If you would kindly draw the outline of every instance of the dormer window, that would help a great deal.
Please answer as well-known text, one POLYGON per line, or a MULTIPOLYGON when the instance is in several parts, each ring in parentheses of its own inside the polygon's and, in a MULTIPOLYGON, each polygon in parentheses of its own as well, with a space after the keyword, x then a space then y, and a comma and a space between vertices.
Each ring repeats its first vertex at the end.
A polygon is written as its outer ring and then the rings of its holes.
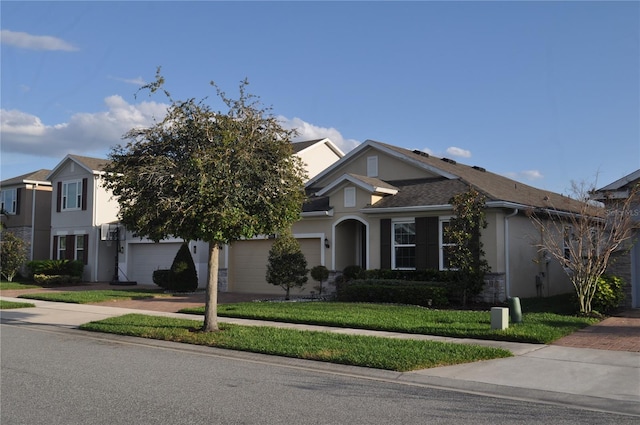
POLYGON ((344 207, 355 207, 356 205, 356 188, 354 187, 346 187, 344 190, 344 207))

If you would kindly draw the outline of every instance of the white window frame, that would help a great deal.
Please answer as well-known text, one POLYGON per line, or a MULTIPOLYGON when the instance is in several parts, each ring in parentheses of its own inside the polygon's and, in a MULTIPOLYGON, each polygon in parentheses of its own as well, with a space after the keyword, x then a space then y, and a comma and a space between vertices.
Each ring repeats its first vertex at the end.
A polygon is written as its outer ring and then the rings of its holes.
POLYGON ((571 245, 574 235, 573 226, 569 225, 565 225, 563 229, 563 257, 567 262, 571 262, 571 251, 572 247, 571 245))
POLYGON ((3 189, 1 192, 1 198, 2 214, 15 215, 17 211, 17 190, 15 187, 10 189, 3 189), (13 194, 8 200, 8 194, 13 194), (7 205, 8 201, 9 201, 11 205, 7 205))
POLYGON ((62 211, 71 211, 80 210, 82 207, 82 192, 83 194, 82 179, 76 180, 64 181, 62 184, 62 208, 61 206, 62 211), (69 186, 76 185, 76 191, 75 195, 76 205, 72 207, 69 206, 69 186))
POLYGON ((367 158, 367 177, 378 177, 378 156, 370 156, 368 157, 367 158))
POLYGON ((78 257, 78 253, 82 251, 83 257, 81 260, 84 263, 86 263, 86 259, 84 257, 86 254, 86 247, 84 246, 84 242, 85 234, 77 234, 79 235, 75 235, 74 252, 74 259, 76 260, 80 260, 78 257))
POLYGON ((453 270, 445 266, 445 247, 449 246, 453 246, 456 244, 449 243, 445 243, 444 236, 445 224, 450 226, 450 222, 453 216, 440 216, 439 219, 439 224, 438 228, 439 236, 439 270, 453 270))
POLYGON ((403 219, 401 220, 393 220, 391 224, 391 253, 392 269, 397 270, 415 270, 416 256, 416 244, 415 223, 415 219, 403 219), (397 263, 396 252, 397 248, 413 248, 413 258, 414 267, 398 267, 397 263), (413 243, 402 243, 397 241, 396 236, 396 225, 404 225, 409 224, 413 225, 414 234, 414 238, 413 243))
POLYGON ((346 208, 351 207, 355 207, 356 205, 356 188, 354 187, 345 187, 344 190, 344 207, 346 208))
POLYGON ((61 235, 63 236, 58 236, 58 243, 56 248, 57 250, 57 254, 56 258, 59 259, 66 259, 67 244, 66 243, 66 235, 61 235))

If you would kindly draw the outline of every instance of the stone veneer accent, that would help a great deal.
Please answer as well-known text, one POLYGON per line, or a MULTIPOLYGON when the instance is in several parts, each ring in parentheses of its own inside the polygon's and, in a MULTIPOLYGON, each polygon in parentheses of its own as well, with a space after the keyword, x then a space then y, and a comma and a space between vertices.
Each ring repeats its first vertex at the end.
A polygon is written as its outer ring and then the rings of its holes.
POLYGON ((504 273, 486 273, 484 280, 485 284, 480 294, 476 297, 476 301, 487 303, 499 303, 506 302, 506 278, 504 273))

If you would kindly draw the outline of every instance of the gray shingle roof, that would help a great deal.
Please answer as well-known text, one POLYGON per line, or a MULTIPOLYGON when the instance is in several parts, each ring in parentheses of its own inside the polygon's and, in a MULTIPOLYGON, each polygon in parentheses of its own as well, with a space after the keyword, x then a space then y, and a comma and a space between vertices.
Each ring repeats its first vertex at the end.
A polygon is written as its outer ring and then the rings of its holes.
POLYGON ((46 182, 50 183, 46 178, 51 171, 47 169, 42 169, 35 171, 21 175, 16 177, 10 178, 0 182, 0 186, 7 186, 21 184, 25 181, 31 181, 46 182))
POLYGON ((106 165, 110 163, 110 161, 106 159, 81 156, 77 155, 69 155, 69 157, 73 159, 82 164, 89 169, 95 171, 103 171, 106 165))

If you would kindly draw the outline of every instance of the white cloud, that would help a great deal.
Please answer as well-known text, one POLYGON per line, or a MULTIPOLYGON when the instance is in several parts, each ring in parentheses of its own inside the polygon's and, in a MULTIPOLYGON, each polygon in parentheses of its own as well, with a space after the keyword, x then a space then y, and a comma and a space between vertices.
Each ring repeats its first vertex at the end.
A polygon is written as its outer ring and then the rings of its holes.
POLYGON ((521 181, 525 180, 529 181, 540 180, 544 178, 543 174, 537 170, 525 170, 518 172, 510 172, 504 173, 504 176, 508 177, 512 179, 521 181))
POLYGON ((283 116, 278 117, 282 126, 287 129, 295 129, 298 131, 298 135, 294 139, 294 141, 301 141, 328 138, 339 148, 345 153, 348 152, 357 146, 360 142, 353 139, 345 139, 337 129, 333 128, 320 127, 304 121, 297 117, 290 119, 283 116))
POLYGON ((446 149, 447 154, 454 156, 466 158, 470 158, 472 153, 468 150, 467 150, 453 146, 446 149))
POLYGON ((3 152, 28 154, 61 158, 70 153, 79 154, 102 151, 107 151, 112 147, 122 142, 122 136, 132 128, 149 126, 153 124, 154 117, 161 120, 166 113, 167 105, 154 102, 144 102, 133 105, 128 103, 119 96, 112 96, 105 99, 107 110, 103 112, 74 114, 68 122, 49 125, 43 124, 39 117, 23 112, 15 110, 0 110, 0 136, 2 140, 3 152))
POLYGON ((10 45, 16 47, 25 49, 55 51, 53 50, 70 51, 75 51, 79 49, 64 40, 50 36, 41 36, 33 35, 23 32, 18 32, 7 30, 0 30, 0 40, 2 44, 10 45))
POLYGON ((113 77, 111 76, 108 78, 118 81, 139 86, 143 86, 147 84, 143 78, 141 77, 133 78, 129 78, 113 77))

